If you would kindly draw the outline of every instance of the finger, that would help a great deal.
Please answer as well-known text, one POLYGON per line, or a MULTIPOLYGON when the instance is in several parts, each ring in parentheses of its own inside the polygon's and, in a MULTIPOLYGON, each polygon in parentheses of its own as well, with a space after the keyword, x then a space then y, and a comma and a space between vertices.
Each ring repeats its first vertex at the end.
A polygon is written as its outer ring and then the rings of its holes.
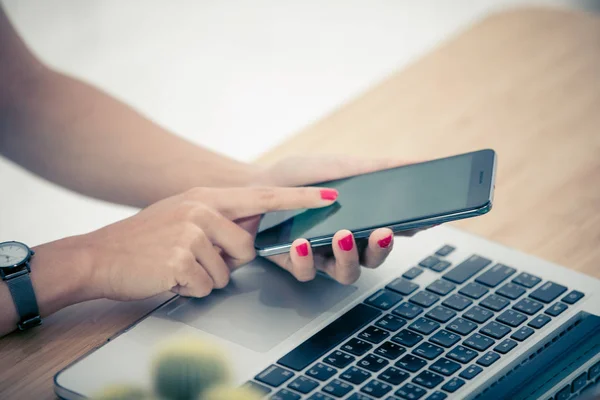
POLYGON ((288 270, 298 281, 305 282, 314 279, 316 275, 316 270, 311 247, 309 243, 306 239, 297 239, 292 244, 290 251, 288 270))
POLYGON ((375 268, 382 264, 391 251, 393 246, 393 233, 391 229, 387 228, 382 228, 376 230, 369 236, 367 248, 363 251, 362 257, 363 265, 368 268, 375 268))
POLYGON ((332 204, 337 198, 338 193, 335 189, 312 187, 293 188, 271 187, 252 187, 248 188, 228 188, 224 189, 206 188, 198 188, 190 191, 192 197, 217 210, 226 217, 233 220, 266 213, 270 211, 325 207, 332 204))
POLYGON ((230 272, 229 268, 213 244, 203 231, 196 239, 192 246, 192 250, 197 261, 206 271, 214 283, 214 287, 219 289, 225 287, 229 282, 230 276, 230 272))
POLYGON ((183 296, 192 297, 204 297, 211 293, 214 286, 212 279, 202 266, 193 260, 192 262, 182 263, 178 266, 176 277, 177 285, 171 290, 174 292, 183 296))
POLYGON ((324 271, 340 283, 345 284, 350 284, 356 281, 360 275, 360 269, 359 256, 353 236, 351 232, 347 230, 341 230, 334 235, 332 244, 334 260, 330 259, 324 266, 324 271))
POLYGON ((209 239, 210 243, 222 249, 225 254, 224 261, 230 268, 236 268, 251 261, 257 256, 254 247, 254 236, 244 229, 214 210, 207 207, 199 207, 192 217, 194 223, 199 226, 209 239))

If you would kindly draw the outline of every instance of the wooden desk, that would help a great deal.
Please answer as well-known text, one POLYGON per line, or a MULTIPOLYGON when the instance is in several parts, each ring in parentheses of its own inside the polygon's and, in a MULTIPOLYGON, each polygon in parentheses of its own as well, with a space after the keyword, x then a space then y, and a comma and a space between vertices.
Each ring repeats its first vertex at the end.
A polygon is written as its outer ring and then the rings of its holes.
MULTIPOLYGON (((600 278, 600 18, 580 13, 533 9, 510 12, 492 16, 461 34, 405 70, 398 73, 261 158, 260 162, 269 162, 289 155, 340 152, 366 156, 387 156, 413 158, 431 158, 488 147, 499 152, 499 170, 494 211, 487 216, 457 223, 458 227, 600 278)), ((60 369, 149 311, 165 296, 142 302, 123 304, 106 301, 97 301, 68 308, 47 319, 44 327, 22 335, 16 334, 0 340, 0 399, 53 398, 52 377, 60 369)))

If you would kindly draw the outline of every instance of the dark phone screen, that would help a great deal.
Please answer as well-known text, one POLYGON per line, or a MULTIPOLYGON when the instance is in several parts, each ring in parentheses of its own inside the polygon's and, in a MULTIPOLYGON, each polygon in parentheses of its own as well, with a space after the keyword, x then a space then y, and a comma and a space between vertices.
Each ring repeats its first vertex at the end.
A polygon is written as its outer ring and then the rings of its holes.
MULTIPOLYGON (((338 229, 347 229, 355 231, 442 215, 466 209, 473 203, 471 185, 484 183, 482 177, 474 179, 474 160, 482 151, 395 168, 320 184, 315 186, 331 187, 339 191, 338 201, 331 206, 318 209, 282 211, 265 214, 260 225, 256 243, 259 248, 280 243, 288 243, 298 238, 311 239, 326 236, 332 236, 338 229)), ((478 195, 483 198, 490 192, 478 190, 478 195)))

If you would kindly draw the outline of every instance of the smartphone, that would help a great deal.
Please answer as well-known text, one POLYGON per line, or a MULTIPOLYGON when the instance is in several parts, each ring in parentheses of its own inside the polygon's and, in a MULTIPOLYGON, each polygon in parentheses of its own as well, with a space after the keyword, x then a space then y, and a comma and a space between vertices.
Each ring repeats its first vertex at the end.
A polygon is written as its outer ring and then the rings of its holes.
POLYGON ((354 233, 355 239, 367 238, 376 228, 389 227, 395 232, 425 227, 451 221, 485 214, 492 208, 496 163, 496 154, 491 148, 469 153, 393 168, 312 185, 338 189, 338 200, 330 206, 317 209, 279 211, 265 214, 261 220, 255 244, 258 255, 266 256, 288 252, 293 241, 299 238, 306 238, 313 248, 321 246, 331 246, 333 236, 339 229, 347 229, 354 233))

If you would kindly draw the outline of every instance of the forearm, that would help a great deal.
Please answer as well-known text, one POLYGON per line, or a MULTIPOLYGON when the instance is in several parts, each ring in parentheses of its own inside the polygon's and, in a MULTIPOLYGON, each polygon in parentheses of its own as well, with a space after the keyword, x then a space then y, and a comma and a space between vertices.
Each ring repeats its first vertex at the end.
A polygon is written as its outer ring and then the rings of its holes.
POLYGON ((108 201, 142 207, 195 186, 241 186, 250 183, 255 172, 252 166, 228 158, 192 144, 164 130, 124 104, 88 85, 52 71, 44 70, 39 78, 15 103, 11 113, 5 118, 0 149, 5 155, 26 168, 52 181, 81 193, 108 201))
POLYGON ((109 201, 142 207, 195 186, 243 186, 251 181, 255 173, 253 167, 207 150, 182 139, 155 124, 128 106, 89 85, 48 69, 30 52, 14 30, 0 5, 0 153, 26 168, 52 181, 81 193, 109 201))
MULTIPOLYGON (((91 285, 93 274, 91 260, 79 237, 72 237, 34 247, 36 253, 31 260, 31 278, 40 312, 43 318, 67 306, 88 300, 101 297, 101 293, 91 285)), ((16 329, 19 318, 8 287, 4 282, 0 281, 0 304, 4 305, 0 310, 0 337, 16 329)))

